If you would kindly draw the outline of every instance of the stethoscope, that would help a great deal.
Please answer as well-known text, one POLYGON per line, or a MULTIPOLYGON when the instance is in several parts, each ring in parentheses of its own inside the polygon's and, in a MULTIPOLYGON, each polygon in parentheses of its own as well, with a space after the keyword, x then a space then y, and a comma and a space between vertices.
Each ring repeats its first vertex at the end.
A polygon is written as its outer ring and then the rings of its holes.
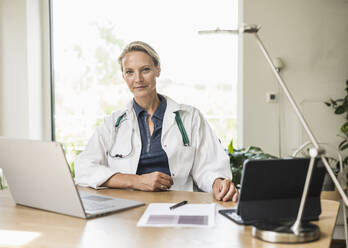
MULTIPOLYGON (((117 119, 115 125, 115 131, 113 131, 112 138, 112 143, 109 150, 105 153, 112 158, 116 159, 117 158, 123 158, 127 156, 131 153, 133 148, 131 144, 131 150, 126 154, 119 154, 117 153, 113 155, 111 152, 115 144, 115 140, 118 128, 120 125, 122 120, 126 115, 126 113, 122 113, 117 119)), ((189 146, 189 139, 188 137, 178 110, 175 112, 175 119, 180 132, 182 137, 184 146, 189 146)))

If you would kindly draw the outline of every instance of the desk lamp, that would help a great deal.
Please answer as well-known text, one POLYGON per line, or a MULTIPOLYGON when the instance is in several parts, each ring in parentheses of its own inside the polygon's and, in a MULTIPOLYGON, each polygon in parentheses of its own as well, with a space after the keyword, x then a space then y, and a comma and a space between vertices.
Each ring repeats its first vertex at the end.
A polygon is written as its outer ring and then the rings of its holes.
POLYGON ((320 157, 340 194, 346 206, 348 206, 348 200, 341 186, 335 176, 325 156, 325 150, 320 147, 318 142, 299 108, 276 67, 258 34, 261 26, 257 25, 245 25, 235 30, 224 30, 220 29, 199 31, 198 34, 215 34, 219 33, 234 34, 241 34, 245 33, 254 35, 255 39, 278 81, 279 84, 283 90, 296 114, 301 124, 305 130, 313 146, 309 152, 310 156, 310 160, 306 178, 298 212, 297 217, 295 221, 287 224, 281 223, 270 223, 264 222, 253 226, 252 231, 253 236, 265 241, 276 243, 299 243, 308 242, 316 240, 320 237, 319 227, 315 224, 303 222, 301 221, 313 170, 315 158, 320 157))

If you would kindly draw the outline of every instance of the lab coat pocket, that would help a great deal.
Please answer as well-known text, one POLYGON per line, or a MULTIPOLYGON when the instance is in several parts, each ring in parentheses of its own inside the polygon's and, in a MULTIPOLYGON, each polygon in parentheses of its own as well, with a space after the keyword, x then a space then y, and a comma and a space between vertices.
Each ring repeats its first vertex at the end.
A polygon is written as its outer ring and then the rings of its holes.
POLYGON ((195 156, 195 148, 190 146, 177 146, 174 152, 170 158, 168 158, 170 162, 170 168, 173 179, 180 184, 184 184, 187 182, 190 172, 192 168, 195 156))

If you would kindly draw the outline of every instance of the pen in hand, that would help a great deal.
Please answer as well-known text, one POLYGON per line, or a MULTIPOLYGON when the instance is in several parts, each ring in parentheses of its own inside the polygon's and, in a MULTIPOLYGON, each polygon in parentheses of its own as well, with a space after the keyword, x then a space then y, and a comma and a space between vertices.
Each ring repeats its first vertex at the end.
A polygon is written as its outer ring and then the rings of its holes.
POLYGON ((181 202, 180 202, 170 207, 169 206, 170 210, 172 210, 179 207, 184 205, 188 203, 187 202, 186 200, 181 202))

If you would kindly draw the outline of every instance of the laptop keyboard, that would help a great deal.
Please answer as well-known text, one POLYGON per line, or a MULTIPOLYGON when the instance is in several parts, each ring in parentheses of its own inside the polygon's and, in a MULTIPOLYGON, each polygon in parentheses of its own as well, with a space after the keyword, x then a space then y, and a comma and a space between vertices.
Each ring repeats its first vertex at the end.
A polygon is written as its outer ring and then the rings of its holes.
POLYGON ((89 211, 96 211, 100 210, 109 209, 117 207, 117 205, 115 204, 102 202, 98 202, 91 200, 83 200, 83 204, 86 210, 89 211))
POLYGON ((240 215, 239 215, 235 212, 234 211, 231 215, 231 219, 232 218, 238 222, 243 222, 243 221, 240 215))

